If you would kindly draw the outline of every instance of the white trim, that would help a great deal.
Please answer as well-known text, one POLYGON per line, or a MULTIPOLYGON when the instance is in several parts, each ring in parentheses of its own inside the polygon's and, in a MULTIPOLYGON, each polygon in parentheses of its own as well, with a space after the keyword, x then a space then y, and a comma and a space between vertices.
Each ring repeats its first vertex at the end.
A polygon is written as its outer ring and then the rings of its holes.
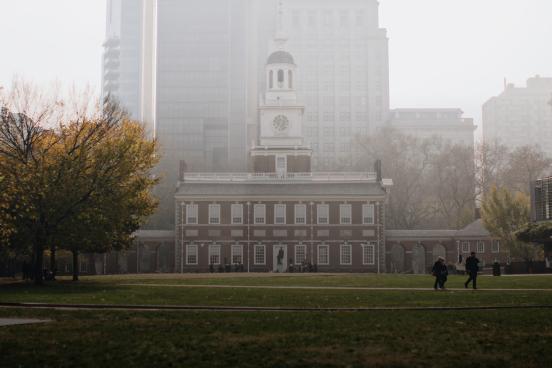
POLYGON ((352 223, 352 205, 350 204, 340 204, 339 207, 339 223, 343 225, 351 225, 352 223), (349 220, 347 221, 343 221, 347 219, 349 220))
POLYGON ((376 256, 375 251, 376 243, 374 242, 370 242, 370 243, 362 245, 363 252, 362 257, 362 264, 366 266, 372 266, 376 264, 376 256), (371 263, 369 257, 370 253, 368 253, 369 249, 371 253, 372 258, 372 259, 371 263))
POLYGON ((254 216, 253 223, 256 224, 266 224, 266 204, 254 204, 253 212, 254 216), (257 219, 262 219, 262 223, 260 220, 258 223, 257 219), (257 212, 259 211, 260 213, 257 212))
POLYGON ((219 265, 221 264, 222 246, 217 244, 210 244, 209 247, 209 253, 208 264, 211 265, 219 265), (216 256, 217 254, 218 252, 218 263, 212 263, 211 260, 212 256, 216 256))
POLYGON ((286 214, 287 210, 287 208, 286 204, 278 203, 276 204, 274 204, 274 224, 277 225, 285 225, 287 222, 286 214), (283 222, 278 222, 277 220, 278 218, 282 218, 282 216, 278 216, 278 214, 277 213, 279 209, 281 211, 283 208, 283 222))
POLYGON ((307 245, 300 243, 302 244, 299 244, 295 245, 294 264, 301 264, 302 262, 307 260, 307 245), (301 248, 304 250, 304 259, 300 262, 297 260, 298 256, 298 249, 301 248))
POLYGON ((208 211, 209 220, 209 224, 216 225, 222 224, 221 223, 221 205, 219 204, 209 204, 208 211))
POLYGON ((461 249, 462 253, 469 254, 471 249, 471 245, 469 241, 461 241, 461 249))
POLYGON ((297 225, 306 225, 307 223, 307 205, 305 204, 295 204, 294 207, 294 223, 297 225), (297 219, 301 218, 305 221, 301 222, 298 222, 297 219), (298 216, 299 214, 303 216, 300 217, 298 216), (301 209, 298 211, 298 207, 299 208, 301 209), (297 213, 300 212, 302 213, 297 213))
POLYGON ((318 265, 324 265, 322 266, 329 265, 330 265, 330 246, 327 244, 319 244, 317 250, 318 248, 317 257, 318 265), (327 249, 327 262, 323 263, 322 261, 321 263, 321 249, 323 248, 327 249))
POLYGON ((190 204, 186 204, 186 210, 185 219, 185 224, 193 225, 197 225, 199 222, 199 211, 198 204, 192 204, 194 203, 190 204), (190 216, 190 213, 194 214, 196 216, 190 216), (191 219, 195 219, 195 222, 189 220, 191 219))
POLYGON ((329 214, 330 216, 330 208, 329 204, 317 204, 317 224, 324 225, 329 225, 330 223, 329 214), (326 222, 322 222, 320 221, 321 217, 320 215, 322 211, 320 210, 323 208, 324 208, 326 213, 326 222))
POLYGON ((371 204, 363 204, 362 207, 362 223, 368 225, 374 225, 375 223, 375 205, 370 203, 371 204), (371 218, 371 221, 366 221, 367 218, 371 218))
POLYGON ((235 204, 231 204, 231 224, 234 225, 240 225, 244 223, 243 208, 243 204, 239 203, 233 203, 235 204), (236 208, 236 212, 239 212, 240 215, 235 214, 234 211, 236 208), (238 217, 240 220, 239 222, 235 221, 238 217))
POLYGON ((260 266, 261 265, 266 265, 266 246, 262 244, 255 244, 254 247, 254 254, 253 256, 254 260, 254 265, 260 266), (257 260, 257 249, 258 249, 261 248, 263 249, 263 261, 262 263, 258 263, 257 260))
POLYGON ((495 254, 498 253, 500 253, 500 246, 501 248, 500 240, 495 240, 497 239, 493 240, 492 239, 491 248, 491 252, 495 254))
POLYGON ((352 265, 352 245, 348 243, 346 243, 340 245, 340 265, 352 265), (347 248, 349 249, 349 262, 344 262, 344 249, 347 248))
POLYGON ((193 243, 186 245, 186 265, 198 265, 199 263, 199 247, 197 244, 193 243), (195 262, 189 262, 190 252, 190 250, 191 248, 195 248, 195 262))
POLYGON ((243 245, 239 244, 235 244, 231 245, 231 255, 230 260, 232 265, 239 264, 243 264, 244 262, 244 258, 243 245), (234 256, 238 256, 241 257, 241 262, 234 262, 234 256), (238 254, 236 254, 236 250, 237 250, 239 249, 238 254))
POLYGON ((478 240, 476 244, 476 252, 479 254, 485 253, 485 242, 481 240, 478 240))

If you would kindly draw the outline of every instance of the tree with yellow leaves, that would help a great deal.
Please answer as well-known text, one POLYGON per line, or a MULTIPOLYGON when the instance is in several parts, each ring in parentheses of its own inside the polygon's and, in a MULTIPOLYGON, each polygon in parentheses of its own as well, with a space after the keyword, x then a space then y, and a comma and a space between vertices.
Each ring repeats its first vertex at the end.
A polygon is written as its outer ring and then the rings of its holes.
POLYGON ((139 123, 130 121, 125 113, 112 103, 90 103, 91 99, 84 95, 79 104, 45 97, 24 83, 16 83, 9 94, 0 98, 1 115, 0 122, 0 175, 7 194, 0 209, 2 218, 8 219, 8 226, 14 231, 3 236, 6 241, 31 249, 35 283, 42 283, 43 254, 46 249, 64 248, 71 250, 78 260, 78 252, 104 252, 116 247, 125 247, 130 244, 133 233, 145 222, 156 206, 156 201, 151 195, 151 190, 158 181, 150 174, 157 161, 157 143, 146 136, 145 131, 139 123))

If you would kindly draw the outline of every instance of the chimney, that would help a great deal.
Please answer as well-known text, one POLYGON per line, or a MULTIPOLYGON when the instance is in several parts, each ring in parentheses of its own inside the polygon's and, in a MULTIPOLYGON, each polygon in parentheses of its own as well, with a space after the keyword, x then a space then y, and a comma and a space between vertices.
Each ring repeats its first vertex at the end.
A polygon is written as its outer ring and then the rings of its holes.
POLYGON ((374 166, 374 170, 377 176, 377 182, 381 183, 382 181, 382 163, 380 159, 378 159, 377 161, 376 159, 374 166))
POLYGON ((182 160, 179 162, 179 166, 180 180, 183 181, 184 181, 184 176, 187 171, 187 166, 186 161, 182 160))

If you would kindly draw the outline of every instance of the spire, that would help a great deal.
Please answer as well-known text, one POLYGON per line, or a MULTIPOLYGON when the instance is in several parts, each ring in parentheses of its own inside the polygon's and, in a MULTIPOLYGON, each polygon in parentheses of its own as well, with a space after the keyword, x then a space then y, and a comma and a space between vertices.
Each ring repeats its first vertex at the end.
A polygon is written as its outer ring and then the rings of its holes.
POLYGON ((277 34, 279 34, 283 33, 283 0, 279 0, 278 4, 277 25, 277 34))
POLYGON ((282 50, 284 46, 288 39, 287 35, 285 34, 284 27, 284 0, 278 0, 277 15, 277 20, 275 40, 276 48, 282 50))

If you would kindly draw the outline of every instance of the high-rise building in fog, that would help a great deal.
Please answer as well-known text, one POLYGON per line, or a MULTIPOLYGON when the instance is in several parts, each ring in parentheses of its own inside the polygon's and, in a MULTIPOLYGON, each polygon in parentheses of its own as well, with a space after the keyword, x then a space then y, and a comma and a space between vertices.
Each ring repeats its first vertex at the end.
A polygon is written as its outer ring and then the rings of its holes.
POLYGON ((108 96, 119 102, 132 118, 140 120, 146 124, 150 134, 154 134, 154 95, 153 91, 155 80, 155 22, 155 5, 154 0, 107 0, 106 40, 104 46, 102 85, 102 94, 104 98, 108 96))
POLYGON ((507 84, 504 91, 498 96, 493 97, 483 105, 483 137, 486 142, 492 142, 497 140, 511 148, 527 145, 539 145, 547 154, 552 155, 552 111, 552 78, 544 78, 538 76, 528 79, 526 87, 517 87, 512 84, 507 84))
MULTIPOLYGON (((389 75, 388 42, 386 30, 379 27, 378 0, 296 0, 290 1, 257 1, 258 36, 257 71, 259 76, 264 72, 262 61, 268 50, 269 42, 275 31, 275 13, 280 9, 283 13, 283 29, 289 39, 289 48, 302 72, 297 81, 297 88, 305 106, 305 137, 313 150, 313 168, 318 169, 333 169, 337 160, 350 163, 355 151, 354 137, 363 134, 367 134, 387 122, 389 110, 389 75)), ((257 85, 262 90, 265 86, 265 80, 260 76, 257 85)))
POLYGON ((422 139, 429 139, 438 137, 453 144, 468 146, 474 146, 474 132, 476 127, 472 118, 464 118, 462 109, 457 108, 401 108, 397 109, 392 109, 390 115, 389 125, 402 134, 413 136, 422 139))

